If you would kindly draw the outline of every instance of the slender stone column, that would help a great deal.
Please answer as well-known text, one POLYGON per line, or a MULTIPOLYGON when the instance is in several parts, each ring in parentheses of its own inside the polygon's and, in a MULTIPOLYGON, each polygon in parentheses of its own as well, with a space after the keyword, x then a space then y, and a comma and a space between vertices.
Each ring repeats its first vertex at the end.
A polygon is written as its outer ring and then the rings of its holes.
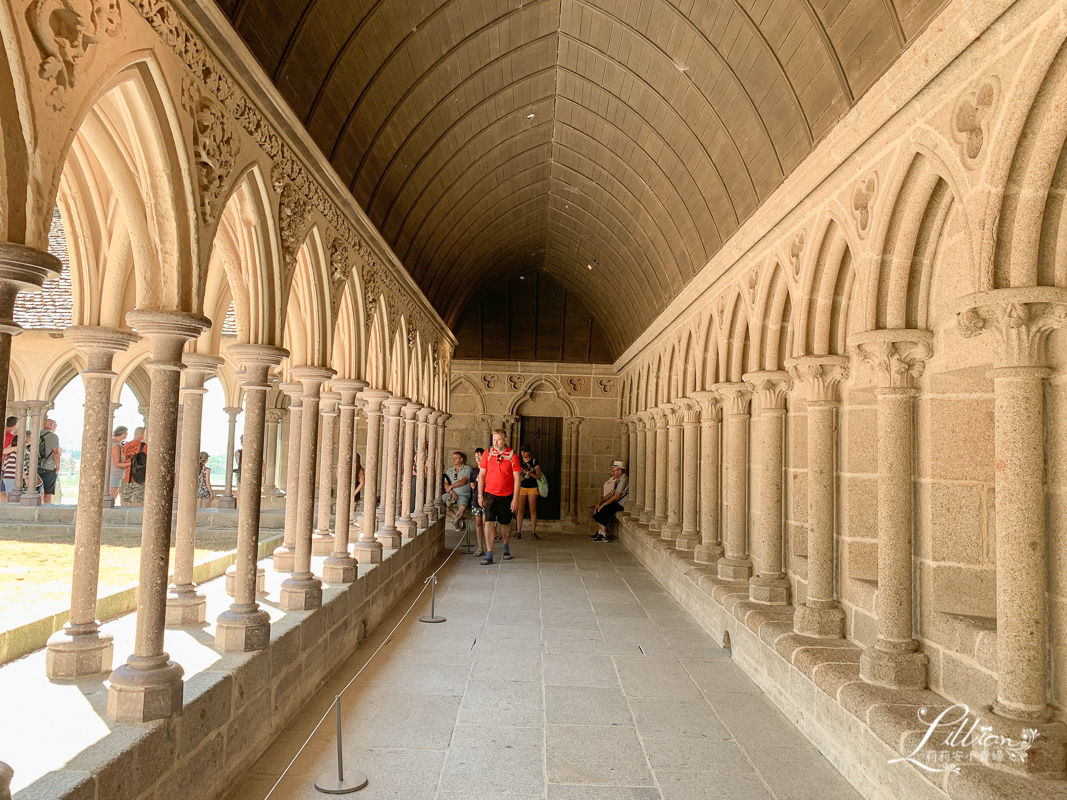
POLYGON ((210 326, 210 321, 200 315, 171 311, 135 310, 126 315, 127 324, 151 342, 153 358, 145 364, 151 378, 150 409, 152 424, 147 431, 148 458, 142 525, 138 603, 134 651, 127 661, 111 673, 107 705, 108 714, 118 722, 144 722, 173 716, 181 712, 183 695, 182 668, 170 660, 163 648, 166 612, 177 425, 177 409, 183 346, 210 326))
POLYGON ((7 492, 7 503, 19 504, 24 490, 25 480, 23 465, 24 460, 22 451, 25 447, 27 425, 28 407, 25 402, 15 402, 10 404, 11 411, 18 419, 18 425, 16 431, 17 440, 21 446, 16 455, 16 473, 13 490, 7 492))
POLYGON ((412 518, 418 527, 424 529, 429 525, 429 515, 430 511, 427 507, 426 481, 427 475, 427 461, 429 452, 428 435, 428 418, 435 412, 429 406, 419 409, 416 415, 418 443, 416 459, 415 494, 415 512, 412 518))
POLYGON ((629 464, 630 452, 630 445, 629 426, 627 420, 623 419, 619 419, 615 421, 618 427, 620 435, 619 452, 619 458, 625 464, 629 464))
POLYGON ((446 468, 445 463, 444 445, 445 439, 445 424, 451 418, 451 414, 442 412, 436 419, 436 427, 437 431, 435 436, 436 450, 436 456, 434 462, 434 489, 433 498, 438 520, 445 515, 446 508, 442 499, 443 491, 443 473, 446 468))
POLYGON ((435 522, 440 516, 434 500, 435 490, 435 480, 434 473, 438 462, 437 449, 438 428, 437 421, 443 412, 432 410, 427 419, 427 433, 428 441, 427 445, 425 502, 424 509, 428 516, 429 525, 435 522))
POLYGON ((215 647, 222 652, 245 652, 266 649, 270 639, 270 614, 259 607, 255 597, 260 583, 260 569, 257 565, 258 560, 266 406, 266 396, 271 386, 270 370, 288 356, 288 350, 268 345, 238 343, 228 346, 227 356, 244 367, 242 383, 245 408, 245 420, 237 531, 237 550, 234 574, 234 603, 217 618, 215 647))
POLYGON ((227 407, 222 410, 228 415, 228 435, 225 473, 225 493, 219 498, 218 505, 219 509, 237 509, 237 499, 234 495, 234 474, 233 469, 236 440, 236 429, 237 415, 242 412, 240 407, 227 407))
MULTIPOLYGON (((349 489, 349 493, 353 498, 350 510, 351 530, 358 531, 361 514, 360 503, 356 502, 354 498, 356 486, 358 482, 358 471, 355 466, 360 450, 359 436, 361 411, 367 406, 360 394, 368 385, 361 381, 362 387, 357 393, 353 402, 355 407, 353 424, 352 445, 352 457, 353 461, 352 476, 349 489)), ((364 465, 362 458, 359 458, 359 464, 362 469, 364 465)))
POLYGON ((507 415, 503 417, 503 428, 506 434, 506 441, 511 447, 517 451, 520 444, 515 441, 515 433, 519 420, 518 416, 512 415, 507 415))
POLYGON ((797 606, 794 618, 794 630, 799 634, 824 638, 842 638, 844 634, 844 613, 834 595, 835 507, 835 469, 836 431, 835 412, 839 403, 838 384, 848 377, 849 360, 846 356, 802 356, 788 361, 786 365, 795 380, 805 386, 807 395, 807 447, 808 540, 807 545, 808 574, 807 597, 804 603, 797 606))
POLYGON ((382 502, 384 509, 384 516, 381 528, 374 534, 381 543, 384 549, 396 549, 400 547, 402 538, 396 526, 397 473, 401 411, 409 402, 408 398, 390 397, 384 401, 385 442, 383 451, 384 461, 383 470, 384 484, 382 494, 382 502))
MULTIPOLYGON (((35 491, 39 462, 39 441, 43 431, 43 425, 49 404, 48 401, 38 400, 27 401, 33 420, 31 425, 34 435, 29 439, 30 449, 30 459, 27 474, 28 483, 20 500, 20 505, 33 507, 41 505, 43 499, 41 494, 35 491)), ((20 438, 20 442, 27 441, 20 438)))
MULTIPOLYGON (((63 628, 48 638, 46 657, 46 674, 51 679, 68 679, 111 671, 113 655, 113 637, 102 632, 96 617, 98 593, 102 516, 102 506, 89 501, 79 504, 76 508, 70 618, 63 628)), ((114 374, 112 367, 114 354, 126 350, 137 338, 124 330, 87 326, 70 326, 63 332, 86 357, 88 367, 81 373, 85 388, 85 398, 79 495, 88 498, 99 496, 107 485, 110 431, 107 421, 114 374)))
POLYGON ((296 381, 279 383, 279 389, 289 397, 289 435, 287 449, 287 468, 283 542, 272 554, 273 567, 276 572, 292 573, 295 562, 295 534, 297 527, 299 496, 299 482, 300 446, 302 426, 302 401, 303 385, 296 381))
POLYGON ((682 452, 679 468, 682 474, 681 504, 682 512, 681 530, 674 545, 680 550, 694 550, 700 540, 698 524, 699 478, 699 428, 700 406, 696 400, 689 398, 678 399, 682 424, 682 452))
POLYGON ((725 468, 724 485, 724 497, 726 505, 724 536, 725 554, 718 562, 718 577, 725 580, 748 580, 752 572, 752 562, 747 550, 748 518, 748 456, 750 387, 741 381, 715 384, 724 406, 724 464, 725 468))
POLYGON ((492 417, 488 415, 482 415, 479 417, 480 429, 480 439, 477 445, 486 449, 490 446, 492 438, 492 432, 493 426, 492 421, 492 417))
POLYGON ((295 556, 293 573, 281 583, 280 605, 287 610, 311 610, 321 607, 322 595, 322 581, 313 574, 311 565, 316 471, 316 450, 318 435, 320 390, 323 383, 332 376, 333 370, 314 366, 299 366, 290 369, 290 375, 303 385, 300 452, 298 465, 299 479, 299 492, 294 539, 295 556))
POLYGON ((625 519, 633 518, 635 509, 639 507, 638 492, 639 486, 643 492, 643 452, 639 451, 639 441, 643 440, 643 433, 641 429, 641 423, 634 416, 624 419, 628 443, 626 460, 630 490, 630 494, 626 501, 631 508, 624 508, 618 516, 625 519))
POLYGON ((265 446, 265 465, 264 488, 270 497, 278 497, 280 493, 277 485, 278 449, 279 427, 284 413, 283 409, 269 407, 266 411, 265 446))
POLYGON ((919 642, 914 638, 912 545, 915 521, 913 511, 915 441, 914 424, 914 399, 918 394, 916 384, 931 353, 932 331, 910 329, 869 331, 851 337, 849 343, 875 371, 877 377, 878 419, 878 589, 876 602, 879 634, 876 645, 865 649, 860 658, 860 676, 870 683, 900 689, 926 689, 928 657, 919 651, 919 642))
POLYGON ((359 562, 349 553, 350 523, 350 511, 353 485, 352 480, 354 447, 353 442, 357 406, 355 402, 356 394, 368 385, 362 380, 341 379, 332 381, 332 388, 340 394, 340 415, 337 476, 334 549, 323 565, 323 579, 328 583, 350 583, 356 580, 359 562))
POLYGON ((669 434, 668 429, 669 417, 668 410, 663 406, 651 409, 655 424, 654 475, 655 488, 652 497, 654 501, 654 513, 649 522, 649 530, 660 534, 667 520, 669 465, 669 434))
POLYGON ((333 391, 320 393, 321 432, 317 518, 316 528, 312 538, 312 555, 328 555, 334 551, 334 534, 331 527, 331 516, 333 509, 333 482, 336 471, 335 454, 336 438, 335 434, 338 415, 338 405, 342 399, 340 393, 333 391))
POLYGON ((423 407, 421 403, 412 401, 403 407, 403 441, 401 457, 400 474, 402 478, 401 495, 401 515, 395 524, 405 540, 415 537, 417 527, 412 515, 413 491, 414 442, 415 434, 416 416, 423 407))
POLYGON ((649 527, 655 514, 656 480, 656 446, 657 442, 656 417, 653 409, 642 412, 645 425, 644 470, 644 491, 643 504, 640 514, 640 523, 649 527))
POLYGON ((759 453, 759 518, 753 541, 753 552, 759 557, 760 571, 750 579, 750 600, 773 605, 785 605, 789 603, 790 584, 783 570, 783 498, 785 398, 792 385, 788 371, 756 371, 743 375, 744 380, 754 389, 758 411, 756 422, 759 453))
POLYGON ((636 413, 633 417, 633 423, 635 434, 635 444, 631 449, 633 456, 629 474, 632 498, 630 503, 632 507, 626 513, 627 517, 635 523, 639 523, 641 515, 645 505, 646 461, 646 421, 644 416, 636 413))
MULTIPOLYGON (((110 472, 110 442, 113 437, 115 413, 121 408, 121 403, 113 402, 109 404, 109 411, 107 427, 109 443, 107 447, 108 459, 107 471, 110 472)), ((115 508, 115 500, 111 495, 109 489, 109 483, 105 481, 102 497, 102 508, 115 508)), ((79 488, 79 498, 81 493, 79 488)))
POLYGON ((667 418, 667 460, 665 465, 667 476, 666 519, 660 531, 661 538, 675 542, 681 535, 682 489, 682 432, 683 406, 676 403, 663 405, 667 418))
POLYGON ((570 450, 570 503, 568 511, 568 520, 576 525, 578 521, 579 486, 580 444, 579 434, 580 426, 583 420, 581 417, 571 417, 566 419, 569 426, 570 450))
POLYGON ((392 395, 384 389, 367 388, 359 394, 366 403, 367 435, 365 470, 365 484, 363 490, 363 514, 360 526, 360 539, 355 545, 355 554, 359 564, 380 563, 382 559, 383 544, 374 537, 377 527, 377 503, 380 442, 382 430, 382 403, 392 395))
POLYGON ((699 463, 700 507, 700 543, 694 547, 694 562, 701 564, 717 565, 725 553, 720 534, 720 399, 714 391, 699 391, 691 394, 700 406, 700 459, 699 463))
POLYGON ((221 358, 193 353, 183 355, 185 384, 181 392, 184 409, 184 417, 180 446, 180 470, 177 489, 178 501, 174 560, 174 578, 166 603, 166 625, 171 626, 198 625, 206 621, 206 598, 197 591, 193 579, 199 475, 199 454, 201 450, 201 432, 206 379, 215 374, 222 362, 221 358))
POLYGON ((968 338, 988 332, 992 341, 995 414, 994 452, 996 549, 997 633, 997 697, 993 711, 1004 719, 1040 724, 1053 716, 1048 704, 1047 537, 1046 525, 1044 383, 1050 373, 1046 344, 1051 331, 1067 327, 1067 289, 1046 287, 999 289, 966 296, 957 301, 959 332, 968 338))

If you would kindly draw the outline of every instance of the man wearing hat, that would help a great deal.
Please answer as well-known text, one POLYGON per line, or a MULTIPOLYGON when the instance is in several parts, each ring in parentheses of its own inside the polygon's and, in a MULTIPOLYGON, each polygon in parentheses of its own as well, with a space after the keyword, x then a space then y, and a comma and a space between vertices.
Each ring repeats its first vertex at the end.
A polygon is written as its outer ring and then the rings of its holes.
POLYGON ((598 542, 606 542, 612 540, 607 531, 607 526, 613 522, 617 513, 623 509, 625 499, 628 494, 628 481, 625 465, 622 461, 614 461, 611 467, 611 476, 604 485, 604 494, 597 504, 591 507, 592 517, 598 525, 598 531, 591 536, 592 540, 598 542))

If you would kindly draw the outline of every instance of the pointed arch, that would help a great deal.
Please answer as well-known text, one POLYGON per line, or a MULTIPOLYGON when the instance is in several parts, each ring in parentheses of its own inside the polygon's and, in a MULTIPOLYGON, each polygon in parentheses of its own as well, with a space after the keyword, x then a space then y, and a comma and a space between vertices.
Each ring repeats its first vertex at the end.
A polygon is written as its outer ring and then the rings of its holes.
POLYGON ((726 343, 726 357, 724 363, 725 371, 723 377, 725 381, 738 382, 742 380, 743 374, 751 370, 750 359, 751 340, 749 320, 743 299, 740 292, 736 292, 726 318, 729 335, 726 343))
POLYGON ((515 395, 509 403, 507 413, 513 416, 518 415, 521 405, 526 402, 532 400, 535 392, 540 389, 554 393, 554 400, 558 401, 566 410, 566 415, 571 417, 578 416, 578 410, 575 404, 563 389, 562 385, 554 377, 542 375, 537 377, 515 395))
POLYGON ((289 364, 294 365, 328 366, 331 362, 333 330, 332 319, 332 308, 328 292, 329 276, 321 232, 316 225, 311 230, 297 254, 297 264, 288 296, 285 323, 285 347, 290 351, 289 364))
POLYGON ((792 356, 792 303, 788 282, 780 263, 775 262, 771 272, 771 276, 757 302, 756 307, 755 319, 759 321, 756 368, 764 370, 783 370, 785 361, 792 356))
POLYGON ((477 400, 478 408, 477 415, 481 416, 487 413, 485 401, 482 391, 475 381, 466 375, 459 375, 452 379, 449 388, 450 394, 456 391, 462 387, 469 387, 477 400))
POLYGON ((352 270, 343 289, 334 330, 334 340, 332 366, 339 378, 363 379, 366 364, 365 313, 362 300, 363 296, 356 270, 352 270))
POLYGON ((848 317, 848 301, 853 292, 856 278, 852 252, 846 230, 832 215, 827 221, 818 246, 813 249, 813 262, 801 284, 804 288, 800 303, 801 307, 797 327, 797 341, 793 351, 799 355, 847 355, 846 339, 849 332, 848 317))
POLYGON ((402 314, 399 319, 397 327, 392 338, 392 345, 390 349, 389 372, 387 387, 396 397, 407 397, 407 383, 408 373, 407 324, 405 316, 402 314))

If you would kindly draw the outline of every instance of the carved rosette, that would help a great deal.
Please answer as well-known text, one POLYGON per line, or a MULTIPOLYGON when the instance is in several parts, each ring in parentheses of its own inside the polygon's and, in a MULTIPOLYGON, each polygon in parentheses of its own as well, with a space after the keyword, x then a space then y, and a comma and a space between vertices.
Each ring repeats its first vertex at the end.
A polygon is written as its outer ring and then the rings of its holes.
POLYGON ((748 414, 749 403, 752 396, 752 389, 746 382, 728 382, 716 384, 714 388, 722 400, 724 414, 728 416, 742 416, 748 414))
POLYGON ((915 390, 918 378, 923 374, 926 362, 932 355, 932 345, 933 335, 931 331, 911 329, 869 331, 850 337, 849 343, 858 353, 863 360, 873 368, 877 376, 879 388, 915 390))
POLYGON ((986 332, 991 332, 994 345, 993 367, 1046 367, 1045 343, 1052 331, 1067 327, 1067 289, 1048 287, 1025 287, 993 290, 966 296, 957 301, 957 328, 963 338, 971 338, 986 332))
POLYGON ((805 388, 809 404, 835 405, 840 402, 838 389, 841 382, 849 377, 849 357, 836 355, 814 356, 809 355, 787 360, 786 365, 791 376, 805 388))
POLYGON ((758 402, 760 411, 777 410, 784 410, 786 396, 792 387, 792 381, 788 372, 777 370, 765 370, 747 373, 742 376, 744 381, 750 385, 758 402))
POLYGON ((87 63, 92 59, 95 47, 104 37, 113 38, 118 34, 122 25, 120 0, 83 0, 77 3, 66 0, 33 0, 26 9, 26 20, 41 58, 38 68, 38 76, 53 87, 48 94, 48 103, 56 112, 66 107, 67 91, 75 86, 81 62, 87 63))

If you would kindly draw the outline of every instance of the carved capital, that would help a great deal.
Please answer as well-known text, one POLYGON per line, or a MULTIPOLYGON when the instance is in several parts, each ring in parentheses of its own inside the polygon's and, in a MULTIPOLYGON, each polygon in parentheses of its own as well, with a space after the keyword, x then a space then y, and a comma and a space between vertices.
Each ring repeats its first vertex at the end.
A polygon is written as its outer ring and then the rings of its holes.
POLYGON ((675 403, 667 403, 660 406, 666 416, 667 426, 674 427, 680 426, 682 418, 682 407, 675 403))
POLYGON ((701 416, 701 405, 696 399, 689 397, 678 399, 677 403, 680 408, 682 423, 686 425, 694 425, 699 424, 701 416))
POLYGON ((876 373, 880 388, 916 389, 916 380, 923 374, 926 360, 932 356, 932 345, 933 335, 931 331, 912 329, 876 330, 854 335, 849 340, 849 344, 876 373))
POLYGON ((668 416, 666 411, 661 407, 656 407, 648 410, 651 417, 650 423, 650 427, 654 427, 658 430, 665 430, 668 422, 668 416))
POLYGON ((718 393, 714 391, 697 391, 691 393, 691 398, 699 404, 702 420, 717 422, 720 420, 720 414, 722 403, 718 393))
POLYGON ((1067 328, 1067 289, 1048 287, 1024 287, 992 290, 966 296, 957 301, 957 329, 965 339, 987 332, 991 333, 994 347, 993 367, 1046 367, 1045 343, 1052 330, 1067 328))
POLYGON ((849 376, 849 359, 845 356, 808 356, 790 359, 786 363, 789 372, 797 382, 805 387, 809 403, 834 404, 839 402, 838 388, 840 383, 849 376))
POLYGON ((746 382, 728 382, 715 384, 713 388, 722 399, 724 414, 732 416, 747 415, 749 405, 752 395, 752 389, 746 382))
POLYGON ((764 370, 747 373, 742 376, 744 381, 751 386, 758 402, 760 410, 784 410, 786 395, 792 387, 792 381, 788 372, 777 370, 764 370))
POLYGON ((266 422, 269 424, 277 424, 281 422, 284 416, 285 409, 271 408, 266 410, 266 422))

